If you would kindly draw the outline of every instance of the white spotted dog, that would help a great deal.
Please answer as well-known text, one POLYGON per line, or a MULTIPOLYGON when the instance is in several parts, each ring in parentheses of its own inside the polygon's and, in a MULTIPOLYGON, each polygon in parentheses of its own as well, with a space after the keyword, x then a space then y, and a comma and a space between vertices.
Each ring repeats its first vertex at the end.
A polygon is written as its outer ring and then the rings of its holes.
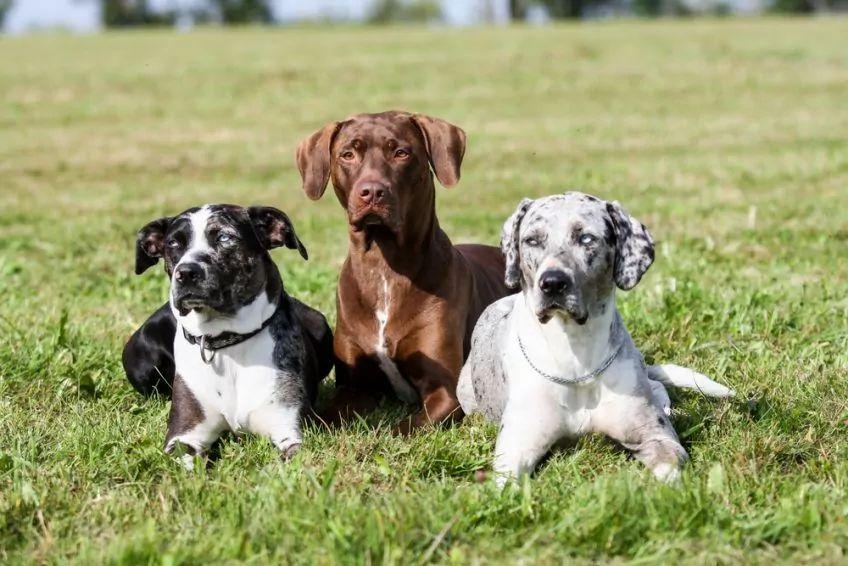
POLYGON ((687 456, 669 419, 670 401, 663 384, 691 388, 716 397, 732 397, 733 391, 694 371, 671 365, 646 367, 616 308, 615 288, 633 289, 654 260, 653 240, 645 227, 614 202, 606 202, 586 194, 571 192, 534 200, 524 199, 504 225, 502 246, 506 259, 506 284, 523 289, 521 293, 503 298, 487 308, 475 327, 470 355, 461 373, 458 388, 459 400, 466 414, 481 413, 502 426, 496 442, 494 468, 499 484, 534 470, 539 461, 560 441, 590 433, 604 433, 630 450, 661 480, 675 481, 687 456))
POLYGON ((267 251, 282 246, 298 250, 305 260, 308 255, 286 214, 272 207, 245 208, 229 205, 208 205, 151 222, 139 231, 136 246, 136 273, 140 274, 164 257, 165 269, 171 281, 169 304, 177 323, 174 344, 175 377, 164 452, 181 454, 187 467, 193 465, 193 456, 203 456, 224 431, 250 432, 269 437, 286 460, 296 453, 301 444, 301 419, 316 397, 318 384, 332 366, 332 334, 323 315, 286 294, 279 271, 267 251))

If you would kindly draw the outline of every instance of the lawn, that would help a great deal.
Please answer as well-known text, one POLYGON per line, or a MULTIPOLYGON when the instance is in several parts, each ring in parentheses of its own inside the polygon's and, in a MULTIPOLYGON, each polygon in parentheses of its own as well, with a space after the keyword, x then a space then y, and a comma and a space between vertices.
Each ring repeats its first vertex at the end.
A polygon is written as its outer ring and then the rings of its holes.
POLYGON ((210 560, 290 563, 543 562, 610 560, 712 562, 841 562, 848 559, 848 43, 848 19, 602 23, 507 29, 252 29, 190 33, 128 32, 89 37, 0 38, 0 516, 0 562, 202 563, 210 560), (460 185, 438 191, 440 221, 453 240, 497 243, 502 222, 523 196, 539 196, 576 188, 620 202, 653 230, 658 259, 641 284, 618 299, 629 329, 648 359, 689 365, 737 389, 738 399, 724 403, 683 392, 675 395, 674 423, 692 457, 679 487, 661 486, 637 463, 604 439, 590 438, 551 458, 533 479, 503 492, 474 481, 474 470, 488 466, 497 429, 477 419, 403 439, 387 431, 402 414, 395 404, 343 430, 309 429, 297 459, 282 465, 270 443, 253 437, 223 442, 220 460, 209 471, 186 472, 161 453, 168 401, 140 398, 124 379, 119 356, 125 339, 166 296, 168 282, 159 269, 133 276, 134 232, 148 220, 208 201, 276 205, 290 214, 311 255, 307 263, 289 250, 274 251, 289 292, 335 317, 334 289, 347 244, 344 214, 331 194, 315 204, 303 195, 293 157, 297 142, 327 122, 356 112, 400 108, 441 116, 467 129, 469 141, 460 185))

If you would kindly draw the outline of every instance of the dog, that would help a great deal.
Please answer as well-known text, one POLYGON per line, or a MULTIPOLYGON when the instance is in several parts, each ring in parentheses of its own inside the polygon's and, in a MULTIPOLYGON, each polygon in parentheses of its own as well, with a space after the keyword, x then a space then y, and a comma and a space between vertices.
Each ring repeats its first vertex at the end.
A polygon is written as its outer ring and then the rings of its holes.
MULTIPOLYGON (((131 347, 136 356, 144 344, 151 344, 161 358, 169 355, 157 340, 171 335, 174 369, 172 399, 164 451, 179 454, 190 467, 194 456, 203 456, 224 431, 250 432, 270 438, 285 460, 293 456, 302 445, 301 419, 315 400, 319 383, 332 367, 332 334, 322 314, 286 294, 279 272, 268 251, 281 246, 297 250, 305 260, 309 257, 289 218, 277 208, 215 204, 189 209, 173 217, 160 218, 145 225, 137 234, 135 270, 139 275, 163 258, 166 273, 171 281, 168 306, 177 325, 172 333, 167 327, 168 317, 158 311, 131 347), (324 327, 319 341, 307 330, 324 327)), ((140 362, 147 371, 153 363, 139 355, 140 362)))
POLYGON ((632 340, 617 309, 615 291, 634 288, 654 260, 654 244, 648 230, 620 206, 576 191, 535 200, 524 199, 503 226, 502 248, 506 258, 505 283, 511 287, 521 287, 522 293, 499 300, 484 311, 473 334, 471 354, 460 375, 458 397, 465 413, 480 413, 501 426, 497 439, 493 467, 499 484, 531 472, 556 443, 589 433, 604 433, 634 453, 660 480, 675 481, 687 456, 669 419, 670 403, 664 384, 692 388, 717 397, 732 397, 733 391, 693 371, 673 365, 647 367, 632 340))
POLYGON ((305 193, 313 200, 321 199, 330 180, 348 219, 349 251, 341 271, 337 294, 338 318, 334 337, 337 395, 324 417, 331 422, 372 409, 384 394, 393 394, 406 403, 420 405, 420 409, 394 430, 404 434, 424 425, 459 419, 462 415, 456 395, 456 385, 476 320, 487 305, 511 292, 503 283, 504 258, 497 246, 453 245, 436 218, 433 173, 443 186, 452 187, 458 182, 467 139, 462 129, 440 119, 397 111, 374 114, 360 114, 339 122, 331 122, 301 142, 295 154, 305 193))

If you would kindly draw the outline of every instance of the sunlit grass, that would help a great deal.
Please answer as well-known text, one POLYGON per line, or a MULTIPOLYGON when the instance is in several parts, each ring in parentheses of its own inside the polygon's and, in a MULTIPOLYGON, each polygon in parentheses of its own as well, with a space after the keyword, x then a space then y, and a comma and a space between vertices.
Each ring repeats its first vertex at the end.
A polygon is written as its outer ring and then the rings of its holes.
POLYGON ((189 35, 137 32, 91 37, 0 39, 0 431, 0 561, 204 562, 208 559, 303 563, 533 561, 556 564, 566 560, 842 561, 848 544, 848 379, 848 102, 848 21, 798 20, 597 23, 556 27, 464 30, 394 29, 200 31, 189 35), (474 471, 489 462, 496 430, 477 419, 403 440, 386 433, 400 412, 393 406, 343 431, 308 430, 301 455, 284 467, 268 442, 253 438, 224 441, 220 461, 208 472, 185 473, 161 453, 168 403, 137 397, 123 377, 118 356, 126 338, 165 297, 167 283, 161 272, 132 276, 133 233, 148 220, 204 202, 276 205, 289 212, 310 254, 309 263, 286 251, 275 252, 289 291, 335 318, 334 288, 347 243, 343 215, 331 192, 317 204, 303 196, 292 156, 297 142, 331 119, 389 108, 403 108, 445 117, 468 130, 469 144, 460 185, 438 190, 440 223, 456 241, 497 242, 501 224, 522 196, 539 196, 576 187, 618 201, 649 226, 658 242, 657 262, 639 287, 619 299, 627 324, 648 359, 694 366, 737 389, 739 400, 721 404, 690 394, 676 394, 674 422, 692 457, 678 490, 656 484, 634 460, 596 437, 550 459, 533 480, 504 494, 474 480, 474 471))

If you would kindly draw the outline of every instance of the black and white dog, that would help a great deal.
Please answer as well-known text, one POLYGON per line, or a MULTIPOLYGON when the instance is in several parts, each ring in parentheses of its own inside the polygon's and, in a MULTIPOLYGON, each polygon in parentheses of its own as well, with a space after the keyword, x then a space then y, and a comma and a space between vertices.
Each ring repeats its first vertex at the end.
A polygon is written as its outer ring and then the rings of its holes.
POLYGON ((592 432, 608 435, 630 450, 661 480, 674 480, 687 456, 669 419, 670 403, 664 384, 692 388, 716 397, 731 397, 734 392, 700 374, 675 365, 646 366, 616 307, 615 287, 627 290, 635 286, 654 260, 653 240, 645 227, 614 202, 606 202, 586 194, 574 192, 533 200, 525 198, 504 225, 502 245, 506 260, 506 285, 523 289, 521 293, 498 300, 483 312, 473 332, 471 352, 459 378, 458 397, 465 413, 480 413, 501 425, 495 449, 494 469, 499 483, 530 472, 557 442, 592 432))
POLYGON ((291 457, 301 445, 301 419, 316 398, 318 385, 332 367, 332 334, 323 315, 286 294, 279 271, 267 251, 282 246, 298 250, 305 260, 308 256, 288 217, 276 208, 208 205, 152 221, 138 232, 135 273, 140 274, 163 258, 171 282, 169 301, 131 340, 123 354, 129 375, 144 376, 148 372, 162 376, 159 387, 167 383, 169 354, 161 339, 171 336, 173 347, 173 370, 172 401, 164 452, 171 453, 181 444, 188 465, 193 455, 204 455, 223 431, 247 431, 269 437, 285 458, 291 457))

